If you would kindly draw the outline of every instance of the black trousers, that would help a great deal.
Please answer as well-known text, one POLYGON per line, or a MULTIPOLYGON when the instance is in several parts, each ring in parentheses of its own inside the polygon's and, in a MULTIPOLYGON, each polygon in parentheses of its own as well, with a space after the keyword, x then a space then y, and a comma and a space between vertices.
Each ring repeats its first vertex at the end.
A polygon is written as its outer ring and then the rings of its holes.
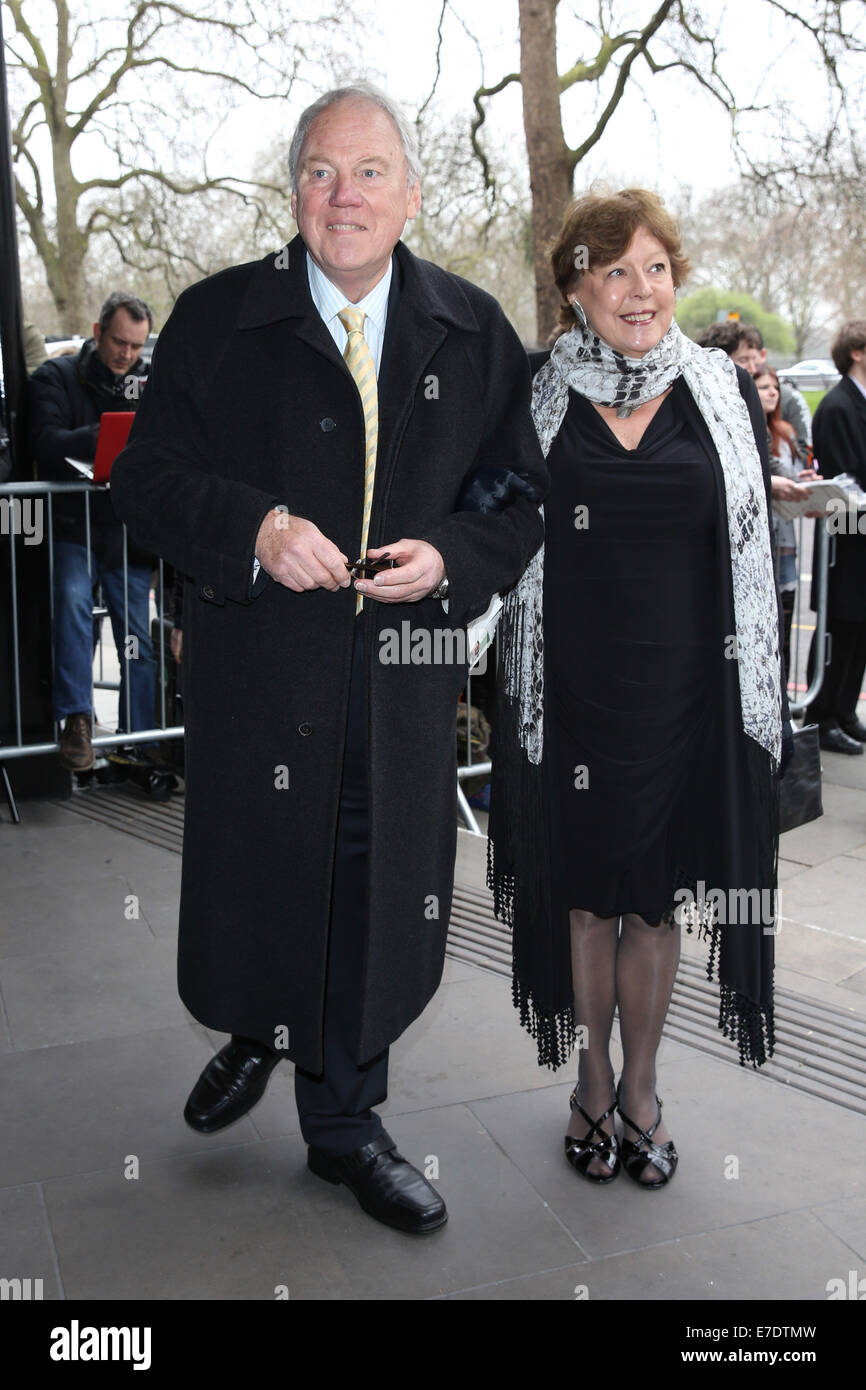
MULTIPOLYGON (((845 622, 828 618, 828 630, 832 633, 831 661, 824 673, 824 680, 817 697, 809 707, 806 716, 806 722, 835 722, 841 725, 854 719, 866 665, 866 623, 845 622)), ((816 658, 814 635, 807 668, 810 681, 816 658)))
POLYGON ((378 1138, 384 1127, 371 1108, 385 1100, 387 1093, 388 1049, 362 1068, 354 1060, 360 1027, 368 855, 367 711, 364 644, 360 619, 356 619, 344 762, 337 829, 324 1014, 324 1072, 320 1079, 295 1068, 295 1093, 303 1137, 308 1144, 335 1156, 346 1154, 378 1138))

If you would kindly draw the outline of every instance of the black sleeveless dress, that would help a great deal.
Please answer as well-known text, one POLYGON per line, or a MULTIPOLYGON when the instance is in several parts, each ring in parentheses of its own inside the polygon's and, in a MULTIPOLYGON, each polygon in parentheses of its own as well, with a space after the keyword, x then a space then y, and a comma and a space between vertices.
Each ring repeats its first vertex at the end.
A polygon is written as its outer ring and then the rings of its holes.
POLYGON ((679 380, 651 421, 635 450, 624 448, 591 403, 571 390, 564 420, 548 456, 552 487, 545 503, 544 631, 545 635, 545 742, 552 874, 564 908, 583 908, 605 918, 636 912, 654 926, 681 900, 676 891, 700 881, 724 889, 741 879, 752 836, 745 770, 732 764, 721 733, 731 688, 724 596, 719 587, 719 545, 728 546, 728 535, 718 536, 718 505, 713 461, 691 421, 679 380))

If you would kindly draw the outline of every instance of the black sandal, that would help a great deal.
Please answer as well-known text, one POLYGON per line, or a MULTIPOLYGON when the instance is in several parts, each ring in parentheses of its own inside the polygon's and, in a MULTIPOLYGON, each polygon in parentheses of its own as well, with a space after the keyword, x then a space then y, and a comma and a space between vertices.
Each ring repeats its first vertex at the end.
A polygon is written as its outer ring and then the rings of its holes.
POLYGON ((652 1142, 652 1137, 661 1121, 662 1102, 656 1095, 657 1116, 655 1121, 646 1132, 626 1115, 619 1102, 619 1089, 618 1085, 616 1107, 623 1121, 642 1137, 636 1142, 622 1138, 622 1161, 628 1175, 643 1188, 651 1189, 664 1187, 673 1178, 678 1162, 678 1155, 672 1139, 661 1145, 652 1142), (652 1164, 662 1176, 660 1181, 648 1182, 641 1181, 648 1164, 652 1164))
POLYGON ((618 1176, 621 1164, 617 1135, 608 1135, 599 1127, 618 1109, 616 1101, 594 1122, 578 1102, 575 1086, 569 1101, 572 1110, 577 1109, 590 1127, 588 1133, 582 1139, 567 1135, 564 1139, 566 1159, 588 1181, 599 1184, 608 1184, 618 1176), (593 1159, 600 1159, 610 1171, 604 1175, 589 1172, 588 1168, 593 1159), (590 1136, 595 1132, 601 1136, 599 1140, 591 1141, 590 1136))

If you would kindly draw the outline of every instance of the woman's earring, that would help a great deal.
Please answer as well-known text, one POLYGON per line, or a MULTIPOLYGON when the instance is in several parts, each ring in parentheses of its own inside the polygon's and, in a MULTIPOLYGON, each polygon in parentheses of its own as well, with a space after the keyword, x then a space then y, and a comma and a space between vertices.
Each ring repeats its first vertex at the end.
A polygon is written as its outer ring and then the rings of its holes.
POLYGON ((578 300, 574 297, 570 302, 574 311, 575 316, 578 323, 584 330, 588 329, 588 321, 584 311, 578 300))

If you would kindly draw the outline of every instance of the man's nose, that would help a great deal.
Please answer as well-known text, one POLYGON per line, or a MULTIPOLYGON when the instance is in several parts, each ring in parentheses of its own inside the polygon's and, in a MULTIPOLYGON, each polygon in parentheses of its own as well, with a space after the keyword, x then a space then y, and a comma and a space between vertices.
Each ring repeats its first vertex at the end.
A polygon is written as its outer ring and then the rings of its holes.
POLYGON ((353 181, 351 174, 338 174, 330 199, 331 205, 342 206, 358 206, 362 200, 360 194, 353 181))

